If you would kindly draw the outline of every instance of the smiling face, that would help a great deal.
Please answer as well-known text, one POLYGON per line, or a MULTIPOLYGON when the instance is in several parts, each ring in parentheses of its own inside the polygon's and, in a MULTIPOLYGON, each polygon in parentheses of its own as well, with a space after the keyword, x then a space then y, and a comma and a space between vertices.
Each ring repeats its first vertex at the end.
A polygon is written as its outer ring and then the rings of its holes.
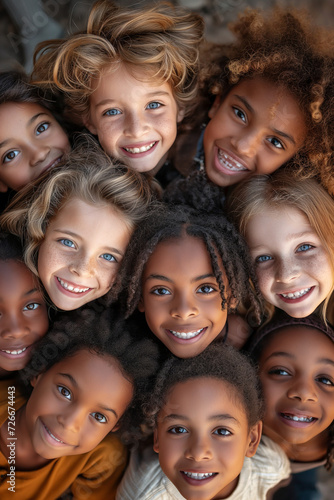
POLYGON ((114 429, 119 419, 126 409, 132 398, 133 386, 131 382, 124 377, 116 360, 109 356, 93 354, 87 350, 82 350, 57 363, 44 373, 37 376, 32 382, 34 389, 27 403, 25 413, 25 425, 30 437, 32 448, 37 454, 46 459, 51 459, 71 455, 87 453, 97 446, 108 433, 114 429))
MULTIPOLYGON (((227 309, 222 310, 220 290, 212 269, 210 257, 203 242, 196 237, 184 236, 180 238, 160 242, 157 246, 146 264, 143 275, 142 296, 139 306, 139 310, 145 313, 146 320, 151 330, 165 345, 173 354, 181 358, 186 358, 195 356, 201 352, 221 333, 225 326, 227 315, 227 309)), ((220 270, 224 273, 222 265, 220 270)))
POLYGON ((80 307, 84 304, 104 295, 110 290, 127 246, 131 232, 124 218, 120 215, 109 205, 91 205, 77 198, 72 198, 51 221, 47 228, 44 239, 39 249, 38 260, 38 272, 41 280, 50 298, 56 307, 65 310, 72 310, 80 307))
POLYGON ((140 172, 157 171, 165 161, 169 150, 175 140, 177 131, 177 122, 181 120, 184 114, 179 111, 169 83, 158 84, 144 79, 145 75, 137 69, 138 79, 133 76, 124 65, 120 65, 115 71, 103 73, 99 80, 95 84, 94 91, 90 98, 90 113, 86 126, 93 134, 97 135, 102 148, 112 157, 120 160, 130 167, 140 172))
POLYGON ((154 450, 159 453, 159 459, 162 470, 187 500, 209 500, 225 498, 231 495, 237 485, 239 475, 242 468, 245 456, 251 457, 255 454, 261 435, 261 423, 256 424, 253 428, 249 429, 246 413, 240 400, 234 389, 224 381, 213 378, 195 378, 175 385, 168 394, 166 402, 158 415, 157 426, 154 435, 154 450))
POLYGON ((302 326, 285 327, 274 333, 263 349, 259 360, 260 376, 264 392, 266 411, 264 421, 264 433, 278 443, 301 444, 310 442, 327 429, 334 419, 334 342, 323 333, 313 328, 302 326))
POLYGON ((7 371, 12 371, 19 370, 25 367, 30 358, 31 346, 46 333, 49 325, 46 305, 41 291, 39 290, 37 281, 32 272, 21 262, 13 260, 0 261, 0 376, 5 375, 7 371))
POLYGON ((223 100, 219 96, 208 114, 211 119, 206 128, 204 135, 205 169, 210 180, 219 186, 226 187, 242 181, 251 175, 269 174, 275 171, 295 154, 303 145, 307 132, 304 117, 294 97, 286 90, 260 77, 256 77, 252 79, 246 79, 234 86, 223 100))
POLYGON ((17 191, 38 177, 45 171, 53 167, 59 162, 63 155, 70 150, 70 146, 67 135, 53 116, 47 109, 33 103, 20 103, 8 102, 0 105, 0 191, 7 191, 8 187, 17 191))
POLYGON ((246 240, 249 246, 251 255, 256 265, 256 270, 260 288, 264 297, 268 302, 281 309, 291 316, 298 318, 305 317, 312 313, 330 294, 333 286, 333 271, 327 251, 305 215, 300 211, 292 207, 286 208, 280 207, 276 209, 269 208, 266 212, 252 216, 246 227, 246 240))

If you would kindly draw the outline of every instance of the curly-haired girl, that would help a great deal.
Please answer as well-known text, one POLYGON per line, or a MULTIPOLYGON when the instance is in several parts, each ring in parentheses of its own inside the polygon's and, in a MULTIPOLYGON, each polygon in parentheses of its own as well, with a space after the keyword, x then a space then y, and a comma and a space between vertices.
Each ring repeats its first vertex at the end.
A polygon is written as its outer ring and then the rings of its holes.
POLYGON ((247 10, 231 28, 236 38, 232 45, 211 47, 205 55, 205 65, 202 76, 203 93, 212 100, 207 105, 209 119, 203 135, 203 146, 197 155, 203 160, 207 175, 212 182, 224 188, 243 180, 251 175, 270 174, 293 158, 298 162, 300 172, 307 176, 318 174, 327 190, 334 193, 334 182, 332 173, 334 136, 333 120, 334 74, 333 54, 334 50, 334 32, 312 25, 302 13, 289 10, 277 9, 266 12, 247 10))
POLYGON ((69 154, 67 160, 45 174, 39 181, 21 190, 3 215, 0 222, 3 229, 22 238, 24 245, 24 256, 26 264, 40 279, 52 303, 58 308, 66 310, 76 309, 86 303, 105 295, 111 288, 132 232, 137 224, 146 216, 146 212, 154 197, 151 188, 155 182, 149 178, 125 167, 115 165, 108 156, 97 146, 88 141, 87 145, 82 144, 74 151, 69 154))
POLYGON ((93 7, 87 23, 87 29, 84 33, 73 35, 66 39, 45 42, 39 46, 32 80, 63 93, 71 118, 79 116, 81 122, 98 138, 101 145, 108 154, 139 171, 158 171, 167 159, 168 152, 176 137, 178 123, 190 109, 196 95, 199 64, 199 47, 203 34, 204 23, 200 16, 166 3, 159 3, 153 6, 122 8, 106 0, 99 0, 93 7))
POLYGON ((120 299, 126 303, 126 313, 128 317, 138 305, 139 311, 144 312, 148 326, 152 331, 174 355, 184 358, 195 356, 201 352, 214 340, 227 338, 229 342, 240 345, 245 341, 240 338, 247 333, 231 314, 227 325, 228 313, 234 312, 239 305, 248 304, 253 310, 255 322, 259 323, 261 314, 261 304, 256 293, 255 278, 246 244, 234 227, 223 215, 218 215, 202 213, 186 207, 163 207, 159 210, 153 211, 141 224, 137 231, 133 234, 122 268, 123 284, 123 295, 120 299))

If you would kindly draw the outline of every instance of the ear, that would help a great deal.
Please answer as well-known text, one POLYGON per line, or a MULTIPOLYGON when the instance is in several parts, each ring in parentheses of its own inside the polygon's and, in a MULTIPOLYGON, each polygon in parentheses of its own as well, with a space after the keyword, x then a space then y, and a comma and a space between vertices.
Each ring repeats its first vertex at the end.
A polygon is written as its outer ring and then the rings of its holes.
POLYGON ((213 104, 208 113, 209 118, 212 119, 215 115, 219 108, 221 103, 221 96, 219 95, 217 95, 213 104))
POLYGON ((154 437, 153 450, 157 453, 159 453, 159 447, 158 432, 157 427, 154 431, 154 437))
POLYGON ((34 387, 35 387, 35 386, 41 375, 42 374, 37 374, 39 375, 34 376, 30 381, 31 386, 34 387))
POLYGON ((185 108, 183 106, 178 108, 177 119, 177 123, 180 123, 183 119, 185 115, 185 108))
POLYGON ((83 119, 84 126, 94 135, 98 135, 97 130, 93 124, 91 122, 89 117, 88 116, 83 119))
POLYGON ((144 301, 143 303, 143 298, 141 297, 140 299, 137 307, 140 312, 145 312, 144 301))
POLYGON ((0 180, 0 192, 3 192, 4 193, 8 191, 8 186, 5 184, 0 180))
POLYGON ((119 423, 115 423, 117 424, 112 428, 111 432, 115 432, 120 428, 120 424, 119 423))
POLYGON ((250 457, 254 456, 255 454, 261 439, 262 431, 262 421, 260 421, 252 427, 249 434, 249 441, 245 456, 250 457))

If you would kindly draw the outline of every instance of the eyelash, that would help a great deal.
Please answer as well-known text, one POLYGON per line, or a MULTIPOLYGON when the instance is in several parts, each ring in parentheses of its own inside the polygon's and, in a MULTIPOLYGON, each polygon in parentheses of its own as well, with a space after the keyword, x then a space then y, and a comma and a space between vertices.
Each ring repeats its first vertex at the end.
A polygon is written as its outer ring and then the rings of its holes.
POLYGON ((91 413, 91 414, 94 419, 95 420, 99 423, 107 423, 107 418, 102 413, 96 412, 95 412, 91 413), (100 416, 104 419, 103 421, 98 419, 97 417, 96 419, 96 416, 100 416))
POLYGON ((163 104, 157 101, 153 101, 149 103, 146 107, 146 109, 158 109, 163 106, 163 104), (158 106, 152 107, 150 107, 153 104, 158 106))
POLYGON ((105 260, 109 262, 116 262, 117 264, 118 260, 111 254, 105 253, 100 256, 105 260), (112 258, 108 259, 107 259, 103 256, 109 256, 112 258))
POLYGON ((70 240, 66 238, 64 238, 57 240, 64 246, 70 248, 75 248, 75 245, 72 240, 70 240), (71 244, 69 245, 64 242, 68 242, 71 244))
POLYGON ((115 108, 113 108, 106 110, 103 114, 103 116, 116 116, 122 114, 121 111, 115 108))
POLYGON ((216 429, 213 433, 218 435, 226 437, 227 436, 231 436, 232 434, 232 432, 225 428, 220 428, 216 429), (220 431, 222 431, 225 433, 220 433, 220 431))
POLYGON ((38 303, 30 303, 25 306, 23 310, 33 311, 34 310, 38 309, 40 306, 40 304, 38 303), (30 307, 30 306, 34 306, 35 307, 30 307))
POLYGON ((297 249, 297 252, 306 252, 314 248, 315 248, 315 247, 309 244, 303 243, 305 244, 300 245, 297 249), (305 247, 309 247, 307 248, 305 250, 305 247))
POLYGON ((20 151, 18 150, 12 150, 7 152, 6 152, 2 159, 2 163, 9 163, 15 159, 20 153, 20 151), (9 156, 10 155, 14 153, 18 153, 16 154, 15 154, 13 158, 8 158, 9 156))
POLYGON ((163 287, 159 287, 152 290, 151 293, 158 296, 171 295, 171 292, 167 289, 163 287), (166 292, 168 293, 165 293, 166 292))
POLYGON ((50 122, 46 122, 48 121, 44 122, 43 122, 36 127, 36 135, 39 135, 46 131, 50 126, 50 122), (41 128, 44 127, 44 130, 40 131, 39 129, 41 128), (46 129, 45 127, 46 125, 46 129))
POLYGON ((64 397, 69 400, 72 398, 67 396, 71 396, 71 391, 66 388, 66 387, 61 385, 57 385, 58 392, 64 397), (67 392, 67 394, 66 395, 62 392, 67 392))
POLYGON ((198 288, 197 293, 206 294, 208 295, 212 293, 217 291, 218 290, 211 285, 207 284, 206 285, 202 285, 198 288), (209 291, 204 291, 204 289, 209 289, 209 291))
POLYGON ((184 434, 188 432, 184 427, 180 426, 175 426, 168 429, 168 431, 169 433, 174 434, 184 434))

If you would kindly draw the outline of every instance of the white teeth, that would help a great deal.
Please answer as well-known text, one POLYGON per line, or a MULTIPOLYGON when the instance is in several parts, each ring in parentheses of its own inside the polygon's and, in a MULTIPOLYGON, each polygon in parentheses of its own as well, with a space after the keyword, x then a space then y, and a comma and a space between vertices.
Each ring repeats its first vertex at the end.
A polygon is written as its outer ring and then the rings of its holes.
POLYGON ((214 475, 216 473, 193 473, 185 471, 183 471, 184 474, 189 477, 193 479, 200 480, 201 480, 205 479, 214 475))
POLYGON ((235 171, 244 170, 248 170, 243 165, 229 156, 219 150, 218 151, 218 158, 221 163, 226 167, 231 170, 235 171))
POLYGON ((146 146, 143 146, 139 148, 135 147, 136 148, 126 148, 124 147, 125 150, 131 153, 135 153, 134 154, 148 151, 149 150, 153 147, 156 142, 157 141, 155 141, 150 144, 146 146))
POLYGON ((281 294, 284 298, 295 299, 299 298, 303 296, 309 292, 311 288, 310 286, 309 288, 303 289, 297 292, 293 293, 283 294, 283 293, 281 294))
POLYGON ((283 413, 284 418, 298 422, 308 422, 308 423, 313 421, 313 417, 309 417, 303 416, 305 417, 300 417, 284 414, 283 413))
POLYGON ((61 442, 59 443, 65 444, 65 443, 54 436, 49 429, 45 426, 45 428, 51 437, 58 442, 61 442))
POLYGON ((178 338, 187 340, 192 338, 200 334, 204 329, 205 328, 202 328, 198 330, 193 332, 180 332, 169 330, 172 334, 178 338))
POLYGON ((7 352, 5 353, 16 355, 20 354, 26 350, 28 348, 22 348, 24 349, 14 350, 13 351, 7 350, 2 350, 2 352, 7 352))
POLYGON ((71 285, 68 284, 68 283, 57 277, 58 282, 60 283, 63 288, 72 292, 77 293, 81 293, 85 292, 89 290, 89 288, 81 288, 75 287, 75 288, 71 285))

